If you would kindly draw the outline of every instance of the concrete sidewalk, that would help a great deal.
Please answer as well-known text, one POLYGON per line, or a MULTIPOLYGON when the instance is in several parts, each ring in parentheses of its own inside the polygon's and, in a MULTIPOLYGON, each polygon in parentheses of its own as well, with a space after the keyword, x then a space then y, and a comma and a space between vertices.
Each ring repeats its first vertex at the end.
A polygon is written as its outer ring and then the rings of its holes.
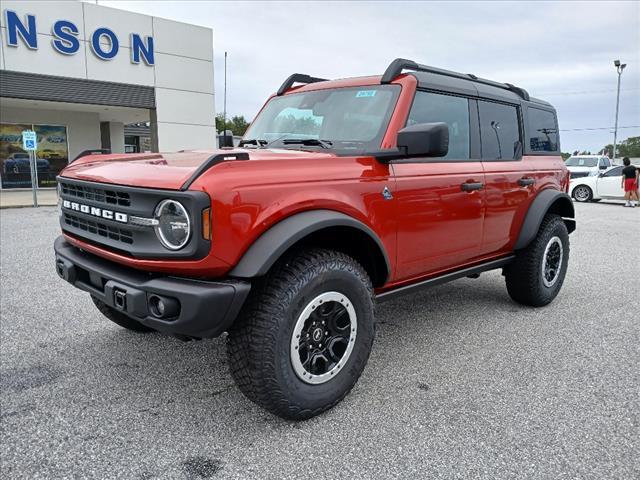
MULTIPOLYGON (((31 190, 4 190, 0 190, 0 208, 33 207, 33 198, 31 190)), ((54 189, 37 189, 38 206, 49 206, 57 204, 57 191, 54 189)))

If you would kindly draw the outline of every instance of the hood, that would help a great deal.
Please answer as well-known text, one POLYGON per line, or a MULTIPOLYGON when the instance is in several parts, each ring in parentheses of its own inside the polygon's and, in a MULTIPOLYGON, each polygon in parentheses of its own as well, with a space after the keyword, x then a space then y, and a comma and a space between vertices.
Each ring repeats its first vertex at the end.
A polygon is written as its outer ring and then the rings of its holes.
MULTIPOLYGON (((247 153, 250 161, 311 158, 336 156, 332 153, 283 149, 227 149, 223 150, 209 150, 187 151, 172 153, 114 154, 88 155, 77 160, 65 168, 61 173, 61 177, 95 182, 140 187, 177 190, 203 165, 213 156, 220 154, 230 155, 236 153, 247 153)), ((221 163, 231 161, 247 161, 245 160, 226 160, 221 163)), ((214 171, 220 164, 211 167, 214 171)))

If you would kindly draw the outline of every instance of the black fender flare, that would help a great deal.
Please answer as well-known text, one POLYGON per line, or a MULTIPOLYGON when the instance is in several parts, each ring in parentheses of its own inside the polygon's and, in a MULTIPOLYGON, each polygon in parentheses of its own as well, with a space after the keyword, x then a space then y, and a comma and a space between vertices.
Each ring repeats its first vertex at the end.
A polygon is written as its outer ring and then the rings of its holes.
POLYGON ((388 276, 391 272, 391 267, 387 253, 382 242, 376 233, 369 227, 357 219, 336 211, 328 210, 311 210, 295 214, 282 220, 271 227, 260 236, 249 248, 244 254, 238 263, 229 274, 231 277, 244 278, 250 278, 265 275, 271 267, 291 246, 311 233, 330 227, 343 226, 355 228, 367 234, 378 246, 386 264, 388 276))
POLYGON ((544 217, 548 213, 556 213, 562 217, 570 234, 576 227, 574 206, 570 197, 564 192, 551 189, 545 189, 539 193, 533 201, 528 210, 517 240, 514 249, 517 250, 524 248, 530 244, 536 236, 544 217))

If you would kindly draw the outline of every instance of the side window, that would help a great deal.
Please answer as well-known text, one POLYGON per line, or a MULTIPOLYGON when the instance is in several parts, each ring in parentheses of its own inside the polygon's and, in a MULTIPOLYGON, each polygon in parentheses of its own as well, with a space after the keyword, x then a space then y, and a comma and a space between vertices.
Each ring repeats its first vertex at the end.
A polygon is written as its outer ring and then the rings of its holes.
POLYGON ((483 101, 478 102, 481 133, 482 153, 483 160, 495 160, 499 159, 514 160, 518 158, 521 151, 520 132, 517 108, 514 106, 483 101))
POLYGON ((549 111, 529 107, 527 110, 528 124, 528 140, 531 151, 536 152, 556 152, 558 149, 558 133, 556 123, 556 118, 554 113, 549 111))
POLYGON ((615 177, 622 176, 622 171, 623 167, 621 166, 620 166, 610 170, 604 174, 603 173, 603 177, 615 177))
POLYGON ((433 93, 417 91, 406 126, 422 123, 445 122, 449 127, 449 147, 448 154, 443 159, 461 160, 469 159, 470 146, 469 101, 465 98, 433 93))

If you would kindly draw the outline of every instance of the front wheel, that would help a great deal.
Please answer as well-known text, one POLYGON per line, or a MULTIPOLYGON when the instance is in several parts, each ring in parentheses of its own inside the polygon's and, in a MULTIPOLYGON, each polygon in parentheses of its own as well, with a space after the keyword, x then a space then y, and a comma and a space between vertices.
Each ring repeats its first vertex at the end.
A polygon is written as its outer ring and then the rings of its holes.
POLYGON ((588 202, 593 199, 593 195, 592 191, 588 186, 584 185, 578 185, 573 191, 573 196, 576 201, 581 202, 588 202))
POLYGON ((297 420, 306 419, 326 411, 342 400, 356 383, 368 360, 374 337, 374 314, 373 293, 370 279, 360 264, 343 253, 320 249, 309 249, 296 252, 282 259, 253 290, 240 316, 229 333, 227 346, 231 373, 241 391, 252 401, 280 417, 297 420))
POLYGON ((521 304, 537 307, 549 304, 557 295, 563 283, 567 270, 569 255, 569 238, 566 226, 561 217, 557 215, 547 215, 543 220, 536 237, 527 247, 517 252, 515 260, 504 269, 507 290, 511 298, 521 304))

